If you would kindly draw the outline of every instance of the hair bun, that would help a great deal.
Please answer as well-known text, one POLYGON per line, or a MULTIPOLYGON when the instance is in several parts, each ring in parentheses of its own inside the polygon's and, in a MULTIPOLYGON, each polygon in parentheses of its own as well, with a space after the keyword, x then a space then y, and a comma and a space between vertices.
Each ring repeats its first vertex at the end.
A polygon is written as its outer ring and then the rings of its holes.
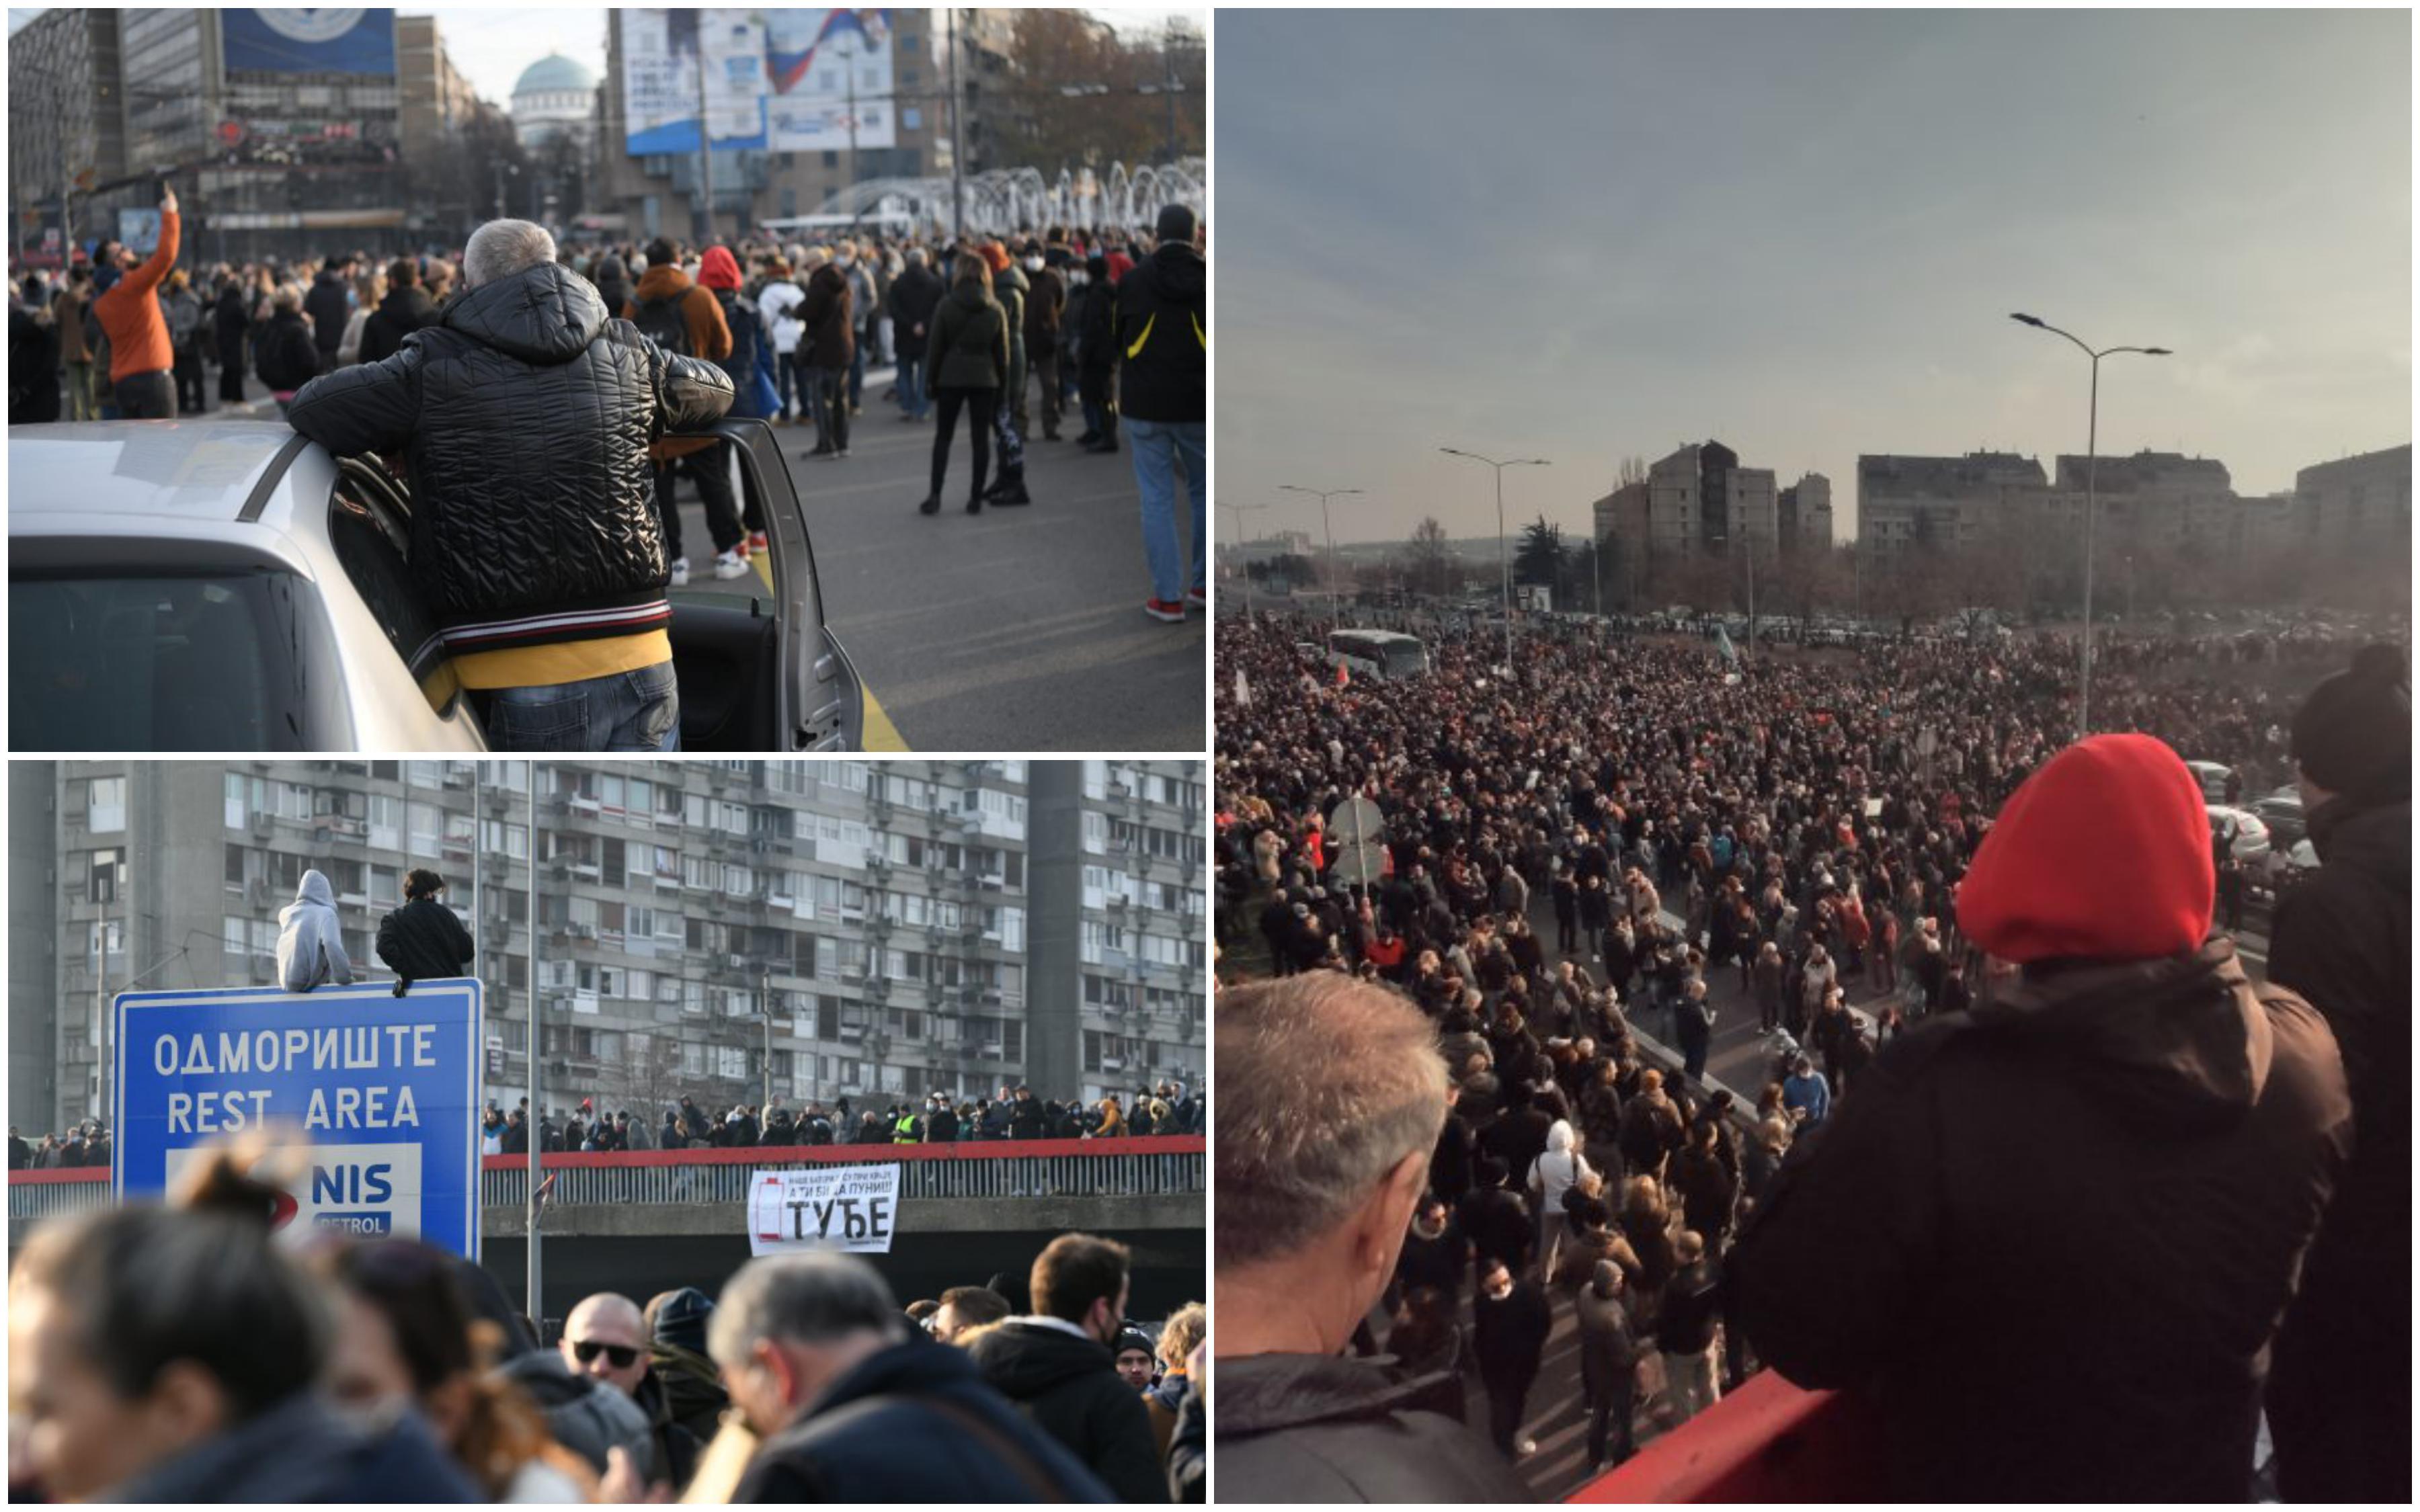
POLYGON ((2355 680, 2367 685, 2384 687, 2409 687, 2408 664, 2400 649, 2389 643, 2374 643, 2361 649, 2353 658, 2350 670, 2355 680))

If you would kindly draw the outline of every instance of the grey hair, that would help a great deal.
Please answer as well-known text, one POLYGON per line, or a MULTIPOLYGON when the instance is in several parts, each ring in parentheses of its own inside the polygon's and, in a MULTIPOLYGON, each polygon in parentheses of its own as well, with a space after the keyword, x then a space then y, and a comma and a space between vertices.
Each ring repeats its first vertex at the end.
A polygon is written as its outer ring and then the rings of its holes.
POLYGON ((303 302, 302 291, 298 285, 288 283, 276 285, 271 297, 271 307, 273 311, 286 312, 301 312, 303 302))
POLYGON ((466 287, 475 287, 556 259, 554 239, 544 228, 530 222, 516 220, 498 220, 484 224, 473 232, 466 246, 462 271, 466 287))
POLYGON ((907 253, 905 258, 908 265, 918 267, 923 267, 926 261, 925 254, 922 248, 911 248, 907 253))
POLYGON ((1410 1001, 1392 990, 1339 973, 1315 972, 1232 989, 1220 997, 1216 1034, 1216 1057, 1228 1090, 1219 1108, 1214 1180, 1222 1211, 1214 1243, 1218 1266, 1248 1265, 1296 1253, 1344 1221, 1405 1156, 1432 1152, 1447 1115, 1448 1072, 1434 1026, 1410 1001))
POLYGON ((816 1345, 868 1331, 895 1341, 906 1336, 902 1315, 893 1294, 874 1266, 851 1255, 817 1253, 771 1256, 750 1261, 725 1287, 708 1322, 709 1354, 727 1366, 744 1360, 759 1339, 776 1339, 816 1345))

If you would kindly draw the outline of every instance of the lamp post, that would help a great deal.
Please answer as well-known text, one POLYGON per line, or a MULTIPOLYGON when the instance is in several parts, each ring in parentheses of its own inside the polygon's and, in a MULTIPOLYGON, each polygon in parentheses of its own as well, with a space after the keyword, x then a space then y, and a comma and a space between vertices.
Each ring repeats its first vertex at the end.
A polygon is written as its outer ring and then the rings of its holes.
POLYGON ((1332 529, 1328 522, 1328 501, 1333 497, 1358 495, 1363 491, 1357 488, 1320 490, 1290 485, 1280 486, 1280 491, 1292 491, 1318 497, 1321 503, 1324 532, 1326 537, 1331 604, 1331 620, 1341 620, 1334 580, 1336 565, 1332 529))
POLYGON ((1254 504, 1229 504, 1221 502, 1219 509, 1235 519, 1239 563, 1244 582, 1244 601, 1248 623, 1252 612, 1249 589, 1249 562, 1243 558, 1249 544, 1245 532, 1241 514, 1250 511, 1264 510, 1274 506, 1265 503, 1254 504))
POLYGON ((1511 633, 1512 606, 1510 589, 1509 548, 1505 531, 1501 477, 1504 467, 1524 465, 1551 466, 1545 459, 1496 459, 1449 447, 1440 447, 1439 452, 1489 465, 1495 471, 1497 509, 1499 530, 1499 546, 1504 628, 1504 661, 1508 669, 1512 666, 1511 633))
POLYGON ((2089 704, 2091 679, 2093 556, 2097 510, 2097 413, 2098 361, 2112 354, 2172 355, 2169 349, 2153 347, 2117 347, 2097 350, 2071 333, 2027 314, 2012 313, 2009 317, 2023 324, 2061 335, 2086 354, 2091 363, 2091 383, 2088 414, 2086 466, 2087 492, 2081 674, 2077 738, 2081 739, 2089 733, 2089 704))

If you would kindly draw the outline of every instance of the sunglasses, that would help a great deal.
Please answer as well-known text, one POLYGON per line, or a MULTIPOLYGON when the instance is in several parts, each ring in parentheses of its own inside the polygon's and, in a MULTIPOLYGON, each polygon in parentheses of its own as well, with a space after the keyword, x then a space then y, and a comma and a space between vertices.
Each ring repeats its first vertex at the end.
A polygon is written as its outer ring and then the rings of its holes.
POLYGON ((637 1361, 639 1351, 636 1347, 603 1343, 599 1341, 576 1341, 572 1346, 575 1356, 583 1365, 593 1363, 601 1351, 615 1368, 628 1368, 637 1361))

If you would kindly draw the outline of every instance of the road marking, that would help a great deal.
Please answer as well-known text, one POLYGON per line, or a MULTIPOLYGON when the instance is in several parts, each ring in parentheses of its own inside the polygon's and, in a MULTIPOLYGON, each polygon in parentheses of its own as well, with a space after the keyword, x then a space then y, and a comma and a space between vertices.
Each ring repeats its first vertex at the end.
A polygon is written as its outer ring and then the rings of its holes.
POLYGON ((865 687, 861 683, 864 707, 863 748, 870 751, 908 751, 912 749, 898 731, 870 687, 865 687))

